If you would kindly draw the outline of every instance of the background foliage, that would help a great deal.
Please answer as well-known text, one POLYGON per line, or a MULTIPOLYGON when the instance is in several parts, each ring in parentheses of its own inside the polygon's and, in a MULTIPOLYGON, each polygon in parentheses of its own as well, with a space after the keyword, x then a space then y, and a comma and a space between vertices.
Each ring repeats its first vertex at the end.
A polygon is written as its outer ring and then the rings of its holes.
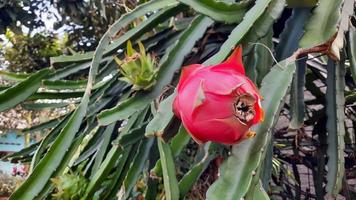
POLYGON ((10 71, 15 72, 24 72, 26 73, 36 71, 49 66, 49 58, 54 56, 58 56, 62 54, 63 45, 54 36, 50 35, 42 35, 37 33, 33 36, 24 35, 22 34, 15 34, 9 30, 8 30, 5 35, 6 38, 10 44, 4 46, 1 54, 0 55, 3 56, 3 60, 2 64, 10 71))

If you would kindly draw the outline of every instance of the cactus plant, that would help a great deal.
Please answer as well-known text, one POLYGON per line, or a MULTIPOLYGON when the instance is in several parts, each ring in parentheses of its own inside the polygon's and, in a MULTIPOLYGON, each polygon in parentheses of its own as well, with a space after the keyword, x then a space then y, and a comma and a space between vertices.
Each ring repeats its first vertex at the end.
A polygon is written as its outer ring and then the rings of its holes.
MULTIPOLYGON (((340 193, 344 179, 344 153, 350 151, 350 145, 345 145, 344 136, 353 133, 345 129, 344 122, 356 124, 353 113, 345 110, 345 106, 354 111, 355 85, 351 77, 355 77, 355 24, 354 0, 297 1, 291 0, 243 0, 239 1, 223 0, 152 0, 142 4, 116 21, 102 37, 95 51, 72 55, 63 55, 51 59, 51 66, 66 66, 56 70, 47 69, 28 75, 0 93, 0 110, 3 111, 22 103, 37 105, 37 99, 81 99, 73 102, 76 106, 75 110, 67 112, 64 117, 50 124, 51 129, 41 141, 4 158, 16 162, 31 162, 33 169, 27 180, 11 195, 10 200, 22 200, 47 198, 64 188, 50 180, 63 180, 59 177, 69 177, 68 171, 77 169, 79 165, 83 165, 83 176, 88 182, 86 187, 80 181, 75 184, 81 195, 79 199, 110 199, 114 198, 177 199, 189 198, 197 183, 208 180, 200 198, 215 199, 268 199, 276 194, 275 190, 291 191, 290 185, 279 182, 284 178, 277 179, 273 178, 277 173, 272 173, 275 154, 281 151, 295 150, 293 157, 284 157, 279 159, 292 165, 294 172, 298 172, 297 164, 303 163, 312 171, 318 200, 326 196, 336 197, 340 193), (259 87, 262 107, 265 113, 265 119, 250 128, 257 135, 231 146, 209 142, 199 145, 192 142, 180 120, 173 115, 172 106, 176 93, 175 89, 182 66, 198 63, 208 67, 222 63, 239 44, 244 48, 243 61, 247 76, 259 87), (283 116, 288 116, 287 127, 282 131, 277 131, 276 124, 283 116), (73 76, 85 72, 87 80, 67 80, 68 75, 73 76), (315 142, 318 148, 310 150, 302 149, 305 142, 315 142), (124 29, 129 30, 117 38, 117 33, 124 29), (325 91, 320 87, 325 85, 329 88, 325 91), (315 156, 312 164, 308 158, 315 156), (55 86, 57 93, 50 90, 55 86), (297 150, 303 151, 303 155, 299 154, 297 150), (291 137, 284 133, 295 134, 291 137)), ((301 192, 298 176, 290 176, 288 170, 273 170, 292 178, 296 192, 285 192, 282 197, 295 199, 310 195, 301 192)), ((0 73, 5 78, 20 76, 18 74, 0 73)), ((192 102, 179 102, 185 105, 192 102)))

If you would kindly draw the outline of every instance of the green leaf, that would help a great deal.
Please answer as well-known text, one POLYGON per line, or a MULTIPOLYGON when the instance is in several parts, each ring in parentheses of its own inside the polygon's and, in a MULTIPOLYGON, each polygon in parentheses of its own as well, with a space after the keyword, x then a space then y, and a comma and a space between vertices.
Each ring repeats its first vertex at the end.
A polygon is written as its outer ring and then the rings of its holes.
POLYGON ((105 192, 107 193, 103 195, 103 199, 107 199, 110 197, 116 197, 117 194, 121 185, 122 185, 123 179, 127 173, 129 169, 129 167, 128 167, 132 161, 132 156, 133 158, 136 151, 137 150, 133 148, 137 146, 133 146, 131 145, 124 148, 122 154, 119 158, 116 165, 115 166, 115 170, 113 178, 110 180, 111 184, 105 192))
MULTIPOLYGON (((185 129, 183 125, 181 125, 178 131, 178 132, 173 138, 171 142, 171 147, 172 153, 174 158, 178 157, 185 147, 189 142, 191 138, 186 129, 185 129)), ((162 175, 162 167, 161 162, 162 161, 158 160, 155 165, 151 172, 153 175, 161 177, 162 175)))
POLYGON ((184 148, 189 142, 191 138, 187 131, 183 125, 181 125, 178 131, 178 132, 173 138, 171 142, 171 146, 172 152, 174 157, 178 157, 181 152, 182 152, 184 148))
MULTIPOLYGON (((271 30, 274 23, 278 18, 279 18, 283 11, 285 7, 285 0, 272 0, 272 1, 268 6, 268 7, 264 12, 262 16, 258 18, 258 19, 241 41, 244 46, 243 53, 245 56, 254 46, 255 48, 256 44, 249 44, 252 42, 257 42, 263 38, 266 38, 266 35, 273 30, 271 30)), ((265 41, 268 42, 273 42, 271 41, 265 41)))
POLYGON ((304 123, 305 110, 304 95, 305 75, 306 69, 306 65, 307 57, 304 58, 297 61, 297 71, 294 76, 292 84, 291 93, 290 103, 291 109, 290 108, 291 116, 291 120, 289 126, 289 128, 294 129, 298 129, 302 127, 304 123))
POLYGON ((122 156, 122 150, 121 148, 117 146, 113 146, 108 153, 105 159, 98 170, 91 179, 84 195, 82 198, 83 200, 87 199, 91 196, 93 195, 100 185, 104 180, 110 172, 110 171, 113 167, 115 163, 120 157, 121 154, 122 156))
POLYGON ((11 87, 12 86, 0 86, 0 93, 5 90, 11 87))
MULTIPOLYGON (((117 147, 123 150, 123 152, 115 166, 115 172, 112 178, 110 178, 111 185, 107 186, 107 189, 105 189, 105 194, 103 194, 104 199, 111 198, 116 196, 124 180, 130 169, 132 163, 137 152, 138 144, 128 145, 124 147, 119 143, 113 141, 113 145, 115 148, 117 147)), ((119 141, 126 136, 131 134, 133 130, 139 127, 144 121, 147 113, 150 109, 146 109, 141 113, 136 113, 135 115, 131 116, 127 123, 122 130, 118 137, 115 141, 119 141)), ((108 175, 99 175, 96 177, 105 177, 108 175)), ((144 135, 144 129, 141 130, 141 135, 144 135)), ((110 157, 104 160, 110 159, 111 160, 114 159, 110 157)))
POLYGON ((326 128, 328 133, 327 140, 328 145, 327 149, 328 161, 327 166, 328 170, 327 175, 327 182, 326 189, 328 194, 334 197, 339 193, 342 187, 342 180, 344 176, 344 153, 345 145, 344 141, 345 129, 345 109, 344 105, 345 101, 344 95, 345 85, 345 69, 344 60, 341 60, 340 63, 336 63, 331 59, 328 60, 327 71, 328 73, 326 82, 327 86, 326 97, 326 107, 327 121, 326 128))
POLYGON ((106 82, 105 83, 103 86, 95 90, 91 96, 90 101, 90 105, 88 109, 88 113, 91 114, 93 113, 92 108, 93 105, 100 102, 105 102, 106 97, 107 98, 111 98, 114 96, 119 96, 121 99, 124 94, 130 94, 129 92, 125 93, 123 91, 126 87, 127 89, 127 84, 117 79, 117 75, 115 75, 112 79, 106 82))
POLYGON ((98 170, 103 160, 108 148, 110 144, 111 138, 114 131, 115 125, 116 124, 111 124, 105 128, 105 132, 104 130, 103 135, 104 138, 100 145, 100 148, 99 148, 95 157, 95 161, 92 167, 91 171, 91 175, 94 175, 98 170))
MULTIPOLYGON (((83 97, 82 97, 80 105, 76 109, 56 139, 51 146, 48 151, 36 166, 33 171, 22 185, 12 194, 10 198, 11 200, 32 199, 48 188, 48 183, 51 177, 55 174, 57 169, 64 165, 65 166, 69 159, 66 155, 67 151, 70 149, 72 142, 82 123, 82 121, 86 114, 90 96, 93 85, 95 82, 95 77, 97 74, 99 65, 101 60, 102 60, 103 46, 109 42, 108 32, 106 32, 96 48, 89 73, 87 86, 83 97)), ((72 150, 75 151, 76 147, 72 150)))
POLYGON ((80 71, 86 69, 90 67, 90 62, 87 62, 78 64, 77 63, 68 65, 68 66, 61 68, 52 73, 48 79, 49 80, 58 80, 66 77, 70 75, 80 71))
POLYGON ((172 106, 175 95, 170 95, 170 96, 162 101, 159 105, 159 107, 157 113, 155 113, 154 117, 149 123, 146 128, 146 131, 145 136, 148 137, 154 136, 158 136, 162 135, 164 131, 171 121, 174 115, 172 110, 172 106))
POLYGON ((260 176, 261 182, 264 189, 267 190, 269 189, 269 185, 272 174, 272 170, 273 164, 272 165, 273 156, 274 152, 273 151, 274 139, 273 136, 267 145, 265 156, 265 158, 263 162, 263 165, 261 165, 261 171, 262 169, 260 176))
POLYGON ((0 96, 0 112, 7 110, 15 106, 21 102, 25 100, 30 96, 37 91, 41 84, 42 79, 46 77, 49 74, 50 70, 48 69, 44 69, 30 76, 23 81, 5 90, 1 91, 0 96))
POLYGON ((139 177, 139 176, 143 169, 147 161, 149 153, 155 139, 153 138, 147 138, 142 140, 137 150, 137 152, 128 172, 122 185, 119 193, 124 196, 126 200, 129 196, 139 177))
POLYGON ((60 80, 54 81, 44 80, 43 82, 44 86, 48 89, 52 89, 56 90, 59 89, 76 89, 85 88, 87 81, 85 80, 74 80, 76 81, 68 80, 60 80))
POLYGON ((179 189, 181 198, 183 199, 183 198, 191 189, 201 175, 207 167, 210 162, 207 162, 210 160, 208 160, 204 162, 200 162, 194 165, 183 177, 180 181, 179 184, 179 189))
POLYGON ((16 81, 22 81, 26 79, 27 78, 33 74, 17 73, 9 72, 4 70, 0 70, 0 76, 4 78, 5 80, 16 81))
POLYGON ((74 137, 76 133, 79 129, 81 122, 86 112, 87 104, 89 100, 89 96, 85 95, 79 107, 75 111, 57 138, 48 151, 42 159, 36 166, 33 171, 22 185, 11 195, 10 199, 17 200, 22 200, 32 199, 38 195, 40 191, 44 188, 51 178, 53 173, 61 163, 73 141, 74 137))
POLYGON ((87 113, 87 117, 91 117, 91 116, 95 115, 105 107, 108 106, 108 105, 113 99, 112 95, 111 97, 103 97, 96 100, 98 101, 93 102, 88 108, 87 113))
MULTIPOLYGON (((67 165, 68 165, 68 169, 65 170, 64 173, 68 172, 70 167, 76 165, 78 165, 88 159, 89 156, 93 154, 96 150, 98 146, 97 144, 99 143, 100 139, 97 139, 98 135, 101 135, 104 129, 103 127, 99 127, 95 121, 93 119, 95 118, 89 118, 87 121, 87 125, 85 129, 83 130, 83 134, 80 134, 80 136, 83 135, 80 144, 73 155, 71 157, 67 165)), ((76 137, 79 138, 81 137, 76 137)))
POLYGON ((111 75, 112 76, 116 76, 114 75, 118 74, 117 65, 115 61, 113 60, 112 60, 102 67, 100 67, 100 70, 96 78, 97 80, 102 81, 104 80, 104 78, 111 75))
POLYGON ((273 49, 273 44, 272 40, 273 32, 271 28, 270 31, 266 34, 267 35, 256 42, 258 42, 257 44, 252 46, 252 51, 248 54, 246 59, 245 60, 245 66, 249 66, 245 68, 246 72, 246 74, 256 85, 260 85, 261 82, 265 75, 269 72, 271 67, 272 67, 273 61, 270 51, 265 48, 273 49))
POLYGON ((313 14, 306 25, 304 34, 299 43, 300 48, 309 48, 323 44, 333 37, 336 32, 337 34, 337 28, 341 17, 340 15, 340 11, 343 0, 325 0, 321 1, 320 0, 318 5, 313 12, 313 14))
POLYGON ((179 39, 171 49, 161 60, 156 84, 153 88, 151 92, 140 92, 133 97, 124 101, 120 102, 117 106, 111 109, 101 112, 98 117, 100 125, 106 125, 114 122, 120 119, 124 119, 128 117, 134 113, 144 109, 150 102, 160 94, 162 90, 166 85, 170 83, 175 71, 180 68, 183 63, 185 56, 190 53, 196 41, 202 37, 206 29, 214 22, 210 19, 202 16, 198 16, 191 24, 182 34, 179 39))
POLYGON ((299 8, 314 7, 318 2, 318 0, 287 0, 287 3, 288 7, 295 8, 299 8))
POLYGON ((207 66, 216 64, 220 63, 225 60, 225 59, 229 54, 232 49, 237 45, 248 32, 252 27, 254 24, 264 12, 267 8, 269 4, 272 0, 257 0, 255 4, 245 15, 242 22, 235 28, 233 30, 229 36, 229 37, 223 44, 220 48, 220 49, 215 55, 204 62, 204 65, 207 66))
POLYGON ((350 62, 350 67, 354 83, 356 83, 356 29, 354 26, 350 25, 349 27, 348 38, 347 49, 348 55, 350 62))
POLYGON ((132 129, 126 134, 121 134, 118 139, 116 143, 116 140, 114 143, 119 145, 123 148, 125 148, 129 145, 131 145, 143 139, 144 137, 145 129, 148 123, 149 122, 143 122, 143 123, 132 129))
POLYGON ((204 144, 205 156, 197 163, 193 165, 189 171, 185 174, 179 182, 179 187, 180 195, 181 199, 184 199, 184 196, 189 192, 201 175, 205 170, 208 166, 212 159, 216 157, 216 155, 209 152, 210 147, 214 148, 214 145, 211 145, 211 142, 204 144))
MULTIPOLYGON (((93 125, 89 126, 88 127, 93 130, 90 131, 92 132, 88 132, 85 136, 77 151, 71 159, 70 163, 70 166, 83 166, 82 174, 88 174, 89 168, 91 168, 96 156, 96 154, 100 146, 103 141, 103 132, 105 129, 105 127, 98 127, 96 122, 92 121, 94 122, 89 122, 93 125)), ((92 120, 93 118, 89 119, 92 120)))
POLYGON ((26 100, 30 100, 47 99, 63 99, 78 98, 83 96, 84 92, 80 92, 72 91, 70 92, 39 92, 34 94, 27 98, 29 99, 26 100))
POLYGON ((62 117, 58 117, 58 118, 53 119, 46 122, 44 122, 40 124, 33 126, 29 128, 23 129, 22 132, 25 133, 29 133, 45 129, 47 129, 55 127, 62 119, 62 117))
POLYGON ((174 162, 170 146, 166 143, 164 143, 162 139, 158 139, 158 144, 160 155, 163 173, 163 179, 165 191, 165 198, 168 200, 178 200, 179 198, 179 191, 178 182, 176 178, 176 174, 174 162))
POLYGON ((277 45, 276 50, 276 56, 277 60, 281 60, 286 58, 292 55, 295 50, 297 50, 298 46, 298 42, 302 36, 304 31, 303 28, 308 20, 309 16, 310 18, 310 13, 311 9, 307 8, 296 8, 292 10, 292 15, 287 21, 285 27, 280 37, 280 43, 277 45))
POLYGON ((8 161, 12 162, 14 160, 16 163, 16 160, 26 157, 27 157, 34 152, 35 152, 40 143, 41 142, 37 142, 32 144, 31 145, 20 150, 20 151, 9 154, 3 157, 1 157, 1 160, 8 161))
MULTIPOLYGON (((180 12, 186 8, 186 7, 182 5, 173 6, 166 6, 169 5, 170 4, 166 4, 170 2, 166 2, 162 4, 167 8, 165 8, 159 11, 142 22, 137 26, 133 28, 128 31, 118 39, 113 41, 107 48, 104 55, 111 53, 115 53, 115 51, 119 48, 123 47, 129 40, 134 40, 140 37, 145 33, 152 30, 154 27, 180 12)), ((176 4, 175 2, 174 5, 176 4)))
POLYGON ((203 0, 205 1, 197 0, 178 0, 178 1, 187 5, 194 9, 194 10, 211 18, 217 21, 219 21, 227 23, 239 23, 242 19, 245 14, 246 10, 250 7, 251 1, 249 0, 245 1, 241 1, 237 3, 227 3, 222 1, 210 0, 203 0))
MULTIPOLYGON (((327 158, 325 155, 326 155, 327 147, 327 136, 326 125, 327 117, 328 116, 324 115, 315 123, 314 128, 312 132, 313 135, 317 135, 320 144, 319 148, 316 149, 316 156, 317 166, 315 166, 315 172, 313 177, 314 179, 315 191, 316 197, 320 199, 324 199, 325 193, 324 185, 325 175, 326 162, 327 158)), ((321 111, 325 112, 325 108, 321 111)))
MULTIPOLYGON (((142 16, 148 13, 153 12, 157 10, 171 6, 177 5, 179 3, 174 0, 155 0, 148 2, 137 7, 129 13, 125 14, 111 26, 109 30, 110 32, 109 36, 115 36, 117 32, 123 28, 128 25, 137 18, 142 16)), ((87 52, 89 53, 75 55, 71 56, 63 56, 51 58, 52 65, 59 63, 64 63, 81 62, 90 60, 93 56, 93 52, 87 52)), ((114 41, 110 44, 105 45, 105 50, 103 55, 106 56, 116 51, 120 46, 123 42, 117 42, 120 38, 114 41)))
MULTIPOLYGON (((22 103, 21 105, 24 109, 31 110, 41 110, 45 109, 60 108, 68 106, 71 103, 67 102, 61 102, 59 103, 22 103)), ((74 101, 73 103, 75 103, 74 101)))
POLYGON ((265 151, 266 145, 270 137, 270 130, 279 115, 280 108, 283 104, 285 96, 292 81, 292 78, 296 68, 294 61, 296 59, 291 57, 275 65, 262 81, 260 92, 264 99, 262 102, 262 106, 265 112, 265 118, 263 122, 253 127, 252 131, 256 131, 256 137, 242 142, 233 146, 231 155, 223 164, 221 170, 221 175, 218 180, 214 182, 212 186, 208 190, 207 195, 207 199, 212 200, 219 199, 223 199, 227 200, 232 199, 239 199, 243 198, 250 187, 253 175, 261 164, 263 152, 265 151))
MULTIPOLYGON (((52 176, 55 177, 62 175, 68 171, 72 166, 71 160, 77 151, 82 142, 84 137, 86 134, 82 132, 81 132, 78 137, 74 139, 66 153, 66 155, 61 162, 54 172, 52 176)), ((45 197, 48 197, 50 193, 54 188, 52 182, 48 182, 35 199, 36 200, 45 199, 45 197)), ((90 131, 89 129, 88 132, 90 131)))
POLYGON ((340 51, 344 51, 346 37, 346 33, 349 29, 349 27, 352 23, 351 18, 354 14, 354 9, 355 1, 353 0, 343 0, 342 3, 341 14, 339 22, 337 26, 337 32, 334 37, 330 47, 329 48, 332 55, 338 60, 340 60, 340 51))
MULTIPOLYGON (((260 166, 254 171, 253 172, 253 176, 248 190, 244 198, 247 199, 257 199, 255 200, 264 199, 269 199, 268 195, 266 193, 264 188, 263 187, 261 179, 263 175, 265 168, 265 163, 267 160, 265 159, 268 159, 271 164, 271 169, 272 167, 273 157, 271 156, 268 158, 266 158, 268 149, 267 150, 262 152, 262 157, 265 157, 264 161, 263 159, 261 162, 260 166)), ((268 148, 271 146, 272 152, 273 150, 273 141, 269 138, 266 140, 269 140, 266 148, 268 148), (272 145, 268 145, 271 144, 272 144, 272 145)), ((267 184, 267 189, 268 187, 268 182, 267 184)))
POLYGON ((81 54, 77 54, 69 56, 67 55, 63 55, 55 57, 51 57, 50 60, 52 66, 55 66, 56 64, 71 63, 75 62, 76 63, 86 61, 88 61, 93 57, 94 53, 95 52, 86 52, 88 53, 81 54))
POLYGON ((246 196, 246 200, 268 200, 270 199, 268 195, 262 186, 262 184, 260 180, 257 185, 254 186, 253 191, 251 194, 251 196, 246 196))
MULTIPOLYGON (((91 179, 84 195, 82 198, 83 200, 86 199, 94 194, 98 189, 100 185, 105 179, 110 172, 110 170, 114 167, 115 163, 123 153, 123 152, 122 148, 118 145, 113 145, 109 152, 108 152, 106 157, 105 159, 100 166, 100 168, 96 171, 94 175, 91 176, 91 179)), ((129 131, 136 121, 139 115, 135 115, 130 118, 128 122, 125 126, 120 135, 126 134, 129 131)), ((124 151, 128 149, 127 147, 124 151)))

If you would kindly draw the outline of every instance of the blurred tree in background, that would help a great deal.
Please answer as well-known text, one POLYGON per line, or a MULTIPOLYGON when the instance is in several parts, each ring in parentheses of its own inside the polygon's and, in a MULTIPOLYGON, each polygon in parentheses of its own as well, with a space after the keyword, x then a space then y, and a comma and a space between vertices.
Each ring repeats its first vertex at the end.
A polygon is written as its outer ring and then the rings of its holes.
POLYGON ((134 0, 120 1, 110 0, 106 1, 92 0, 88 1, 80 0, 17 0, 15 1, 9 0, 0 1, 0 34, 4 35, 0 40, 0 54, 3 58, 0 61, 0 66, 6 66, 10 71, 17 72, 32 72, 49 66, 49 58, 63 54, 70 54, 74 52, 94 50, 98 42, 109 26, 123 14, 131 10, 144 1, 139 2, 134 0))
POLYGON ((37 6, 32 4, 31 0, 0 0, 0 34, 5 34, 8 28, 12 30, 13 32, 18 33, 22 33, 22 29, 21 26, 25 26, 32 29, 44 25, 42 21, 37 18, 39 17, 35 14, 35 10, 37 10, 37 6))
POLYGON ((64 48, 64 44, 52 34, 45 35, 40 33, 37 33, 32 36, 21 34, 16 34, 8 29, 5 35, 5 37, 8 42, 7 46, 3 46, 0 56, 4 56, 1 65, 5 65, 9 71, 16 72, 33 72, 49 66, 49 58, 55 56, 61 55, 64 48))

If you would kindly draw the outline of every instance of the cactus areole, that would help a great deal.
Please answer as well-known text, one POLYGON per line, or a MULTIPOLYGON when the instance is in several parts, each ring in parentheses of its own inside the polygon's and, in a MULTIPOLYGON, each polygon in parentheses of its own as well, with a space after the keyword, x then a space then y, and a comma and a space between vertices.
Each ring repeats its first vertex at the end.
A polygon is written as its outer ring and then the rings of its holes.
POLYGON ((209 141, 226 144, 234 144, 253 135, 249 130, 251 126, 262 121, 264 113, 261 107, 261 97, 254 83, 246 76, 242 60, 242 49, 239 45, 234 51, 228 59, 221 64, 209 66, 204 66, 200 64, 195 64, 184 67, 177 88, 177 94, 174 100, 173 108, 175 115, 181 119, 183 124, 195 141, 201 144, 209 141))

